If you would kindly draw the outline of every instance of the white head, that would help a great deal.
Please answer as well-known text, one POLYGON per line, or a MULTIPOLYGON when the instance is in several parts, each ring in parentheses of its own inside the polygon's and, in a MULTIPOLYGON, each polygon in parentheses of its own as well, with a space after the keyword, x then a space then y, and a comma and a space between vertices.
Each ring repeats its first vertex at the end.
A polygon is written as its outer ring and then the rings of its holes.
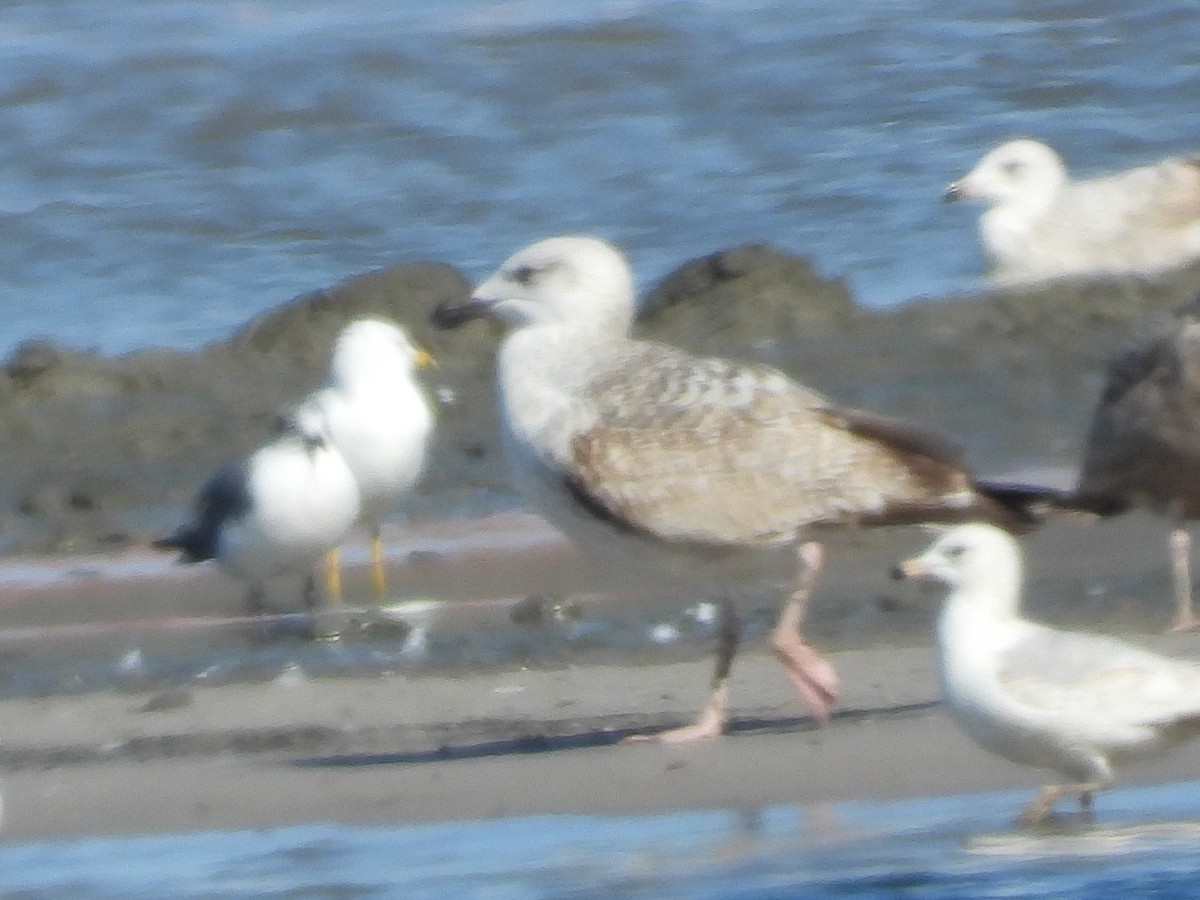
POLYGON ((1020 547, 1012 536, 995 526, 982 523, 972 523, 949 528, 921 555, 902 562, 896 567, 895 575, 906 578, 928 578, 947 585, 953 598, 967 598, 973 603, 988 604, 991 612, 1002 615, 1016 615, 1018 611, 1022 566, 1020 547))
POLYGON ((990 151, 966 176, 950 185, 945 195, 947 200, 966 199, 979 200, 993 206, 1015 203, 1020 205, 1043 206, 1050 203, 1068 180, 1067 170, 1060 157, 1051 147, 1033 140, 1023 139, 1008 142, 990 151))
POLYGON ((439 327, 452 328, 474 318, 487 317, 516 328, 531 324, 556 323, 592 324, 600 328, 627 332, 634 318, 636 303, 632 275, 625 259, 617 248, 602 239, 585 236, 560 236, 537 242, 515 253, 475 289, 468 302, 443 304, 434 312, 434 321, 439 327))
POLYGON ((348 386, 360 379, 384 387, 387 382, 376 379, 388 379, 393 386, 396 378, 404 378, 416 368, 430 365, 433 359, 428 353, 414 346, 403 329, 389 321, 377 318, 364 318, 353 321, 342 329, 334 345, 331 364, 331 380, 340 385, 348 386))

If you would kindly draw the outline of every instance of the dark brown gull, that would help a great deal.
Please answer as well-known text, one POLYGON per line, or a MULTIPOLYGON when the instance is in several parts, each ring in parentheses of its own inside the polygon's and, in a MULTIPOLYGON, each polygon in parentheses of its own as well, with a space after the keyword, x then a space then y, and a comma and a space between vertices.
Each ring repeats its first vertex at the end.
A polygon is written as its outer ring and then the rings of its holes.
POLYGON ((946 199, 976 199, 990 206, 979 221, 980 236, 996 281, 1003 283, 1029 282, 1068 276, 1153 275, 1200 260, 1200 156, 1169 158, 1160 162, 1088 180, 1072 181, 1062 160, 1050 146, 1024 138, 1006 143, 987 153, 972 171, 948 187, 946 199))
POLYGON ((1195 629, 1200 623, 1193 609, 1189 560, 1191 544, 1186 522, 1200 517, 1200 298, 1195 299, 1133 339, 1112 357, 1088 435, 1077 490, 1079 505, 1102 514, 1115 514, 1139 506, 1169 516, 1177 525, 1170 539, 1176 612, 1172 630, 1195 629))
MULTIPOLYGON (((755 577, 782 575, 796 584, 771 639, 772 649, 817 720, 825 720, 839 689, 834 669, 799 634, 804 608, 822 562, 821 546, 808 541, 826 528, 981 518, 1018 522, 1024 497, 987 496, 940 441, 898 423, 836 407, 824 397, 766 366, 695 357, 674 347, 629 338, 636 307, 632 277, 623 255, 609 243, 590 237, 556 237, 518 251, 475 290, 471 301, 442 305, 433 318, 444 328, 484 316, 511 327, 498 355, 498 392, 503 438, 510 465, 531 506, 578 543, 629 570, 666 568, 676 577, 709 589, 755 577)), ((659 740, 679 741, 720 735, 726 727, 726 684, 740 629, 730 603, 724 603, 712 697, 696 725, 658 735, 659 740)))

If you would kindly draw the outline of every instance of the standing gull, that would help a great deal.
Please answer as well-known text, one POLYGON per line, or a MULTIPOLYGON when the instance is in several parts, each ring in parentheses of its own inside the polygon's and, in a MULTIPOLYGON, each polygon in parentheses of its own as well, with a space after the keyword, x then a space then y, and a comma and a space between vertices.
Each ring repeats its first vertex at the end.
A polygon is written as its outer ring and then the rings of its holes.
POLYGON ((1170 158, 1158 163, 1084 181, 1072 182, 1062 161, 1052 147, 1024 138, 1006 143, 986 154, 970 173, 948 187, 946 199, 976 199, 989 205, 979 224, 981 238, 997 282, 1018 283, 1067 276, 1154 274, 1200 260, 1200 156, 1170 158))
POLYGON ((183 563, 216 559, 225 570, 249 583, 248 608, 254 614, 263 612, 265 579, 306 569, 305 598, 310 613, 315 607, 315 587, 310 569, 319 558, 342 541, 360 514, 359 492, 353 474, 338 450, 331 446, 323 419, 312 410, 296 410, 282 422, 279 436, 244 459, 223 466, 200 488, 195 505, 195 518, 169 536, 153 542, 156 548, 181 550, 183 563))
MULTIPOLYGON (((804 608, 822 562, 821 546, 800 541, 815 528, 981 517, 1020 519, 1020 512, 982 494, 943 444, 896 423, 833 407, 825 398, 767 367, 693 356, 673 347, 629 338, 635 307, 632 276, 622 255, 611 245, 591 237, 558 237, 539 242, 513 255, 463 303, 441 305, 433 318, 443 328, 485 316, 512 327, 497 356, 501 428, 511 469, 532 506, 578 543, 626 567, 663 569, 696 585, 735 584, 754 576, 784 575, 797 581, 770 642, 791 681, 818 720, 826 720, 839 688, 833 668, 799 636, 804 608)), ((725 603, 711 700, 695 725, 658 736, 660 740, 679 741, 719 735, 726 726, 726 683, 740 630, 729 603, 725 603)))
POLYGON ((950 588, 937 623, 938 668, 943 700, 960 727, 982 747, 1013 762, 1059 772, 1067 783, 1046 785, 1021 816, 1029 824, 1045 820, 1059 797, 1078 794, 1084 812, 1090 815, 1092 794, 1112 784, 1115 765, 1160 753, 1200 732, 1200 668, 1167 658, 1112 638, 1057 630, 1022 618, 1019 612, 1022 571, 1020 548, 1010 536, 987 524, 970 524, 949 529, 923 554, 897 566, 898 577, 931 577, 950 588))
MULTIPOLYGON (((431 355, 415 347, 402 329, 387 320, 368 318, 354 321, 343 329, 335 343, 328 383, 308 397, 298 407, 324 419, 331 442, 346 460, 357 481, 361 502, 360 520, 370 529, 372 542, 373 584, 376 601, 382 602, 386 586, 381 537, 381 518, 414 487, 425 466, 434 421, 430 406, 414 375, 414 369, 432 364, 431 355)), ((340 570, 336 549, 326 564, 332 574, 340 570)))
POLYGON ((1093 416, 1076 493, 1079 504, 1102 514, 1114 514, 1139 505, 1169 516, 1177 523, 1171 538, 1176 613, 1172 630, 1190 630, 1200 625, 1193 608, 1189 561, 1191 542, 1184 522, 1200 517, 1200 298, 1195 299, 1117 352, 1109 363, 1104 386, 1093 416))

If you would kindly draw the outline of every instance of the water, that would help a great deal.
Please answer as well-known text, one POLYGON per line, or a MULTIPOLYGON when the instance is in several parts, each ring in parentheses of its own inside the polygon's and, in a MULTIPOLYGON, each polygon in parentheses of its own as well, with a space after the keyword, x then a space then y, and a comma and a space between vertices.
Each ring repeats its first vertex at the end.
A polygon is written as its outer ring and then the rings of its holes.
POLYGON ((1195 852, 1200 821, 1160 817, 1195 813, 1200 781, 1154 788, 1116 791, 1102 795, 1103 823, 1090 828, 1074 825, 1038 835, 1013 830, 1010 818, 1024 796, 1006 792, 887 803, 848 803, 816 808, 781 807, 741 812, 703 811, 644 817, 547 816, 401 827, 356 827, 322 824, 262 831, 218 832, 125 839, 106 838, 0 847, 0 894, 23 900, 237 897, 319 898, 477 898, 481 900, 533 900, 537 898, 767 898, 796 897, 933 898, 1051 896, 1065 900, 1130 896, 1193 897, 1200 864, 1195 852))
POLYGON ((527 241, 565 231, 599 232, 626 247, 644 286, 694 255, 744 241, 767 241, 811 256, 826 273, 846 275, 861 301, 879 307, 977 286, 980 267, 972 210, 940 204, 943 187, 993 144, 1019 134, 1053 142, 1083 174, 1197 150, 1195 110, 1200 64, 1191 6, 1164 0, 946 3, 939 0, 811 0, 800 7, 788 0, 608 0, 563 5, 525 0, 440 0, 424 4, 371 0, 300 6, 275 0, 194 4, 171 0, 8 3, 0 27, 0 230, 0 312, 7 324, 0 351, 39 334, 114 354, 157 343, 186 348, 223 337, 265 307, 373 268, 424 257, 451 262, 477 278, 527 241))

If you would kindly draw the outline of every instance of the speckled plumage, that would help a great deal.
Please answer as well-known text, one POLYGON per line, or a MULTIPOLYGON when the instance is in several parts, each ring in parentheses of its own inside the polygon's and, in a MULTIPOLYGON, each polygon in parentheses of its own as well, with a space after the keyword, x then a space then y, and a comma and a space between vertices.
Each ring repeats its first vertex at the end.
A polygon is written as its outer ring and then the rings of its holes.
POLYGON ((699 360, 671 347, 632 342, 623 365, 589 383, 582 399, 594 409, 594 422, 572 434, 565 477, 572 489, 606 511, 615 521, 663 540, 726 545, 754 545, 796 540, 802 527, 879 520, 930 500, 963 507, 973 499, 969 482, 960 469, 939 458, 931 445, 924 456, 874 435, 865 435, 820 395, 798 386, 773 369, 713 359, 699 360))
MULTIPOLYGON (((629 537, 679 549, 758 549, 799 540, 807 527, 863 525, 1004 516, 1004 510, 976 492, 957 454, 940 440, 908 426, 855 411, 837 409, 828 399, 766 366, 694 356, 671 346, 628 338, 633 299, 576 276, 576 303, 522 326, 507 338, 498 358, 500 418, 510 462, 535 507, 574 537, 583 526, 582 541, 596 540, 596 529, 579 519, 598 520, 627 545, 629 537), (600 287, 596 320, 582 290, 600 287)), ((487 295, 504 269, 476 292, 487 295)))

